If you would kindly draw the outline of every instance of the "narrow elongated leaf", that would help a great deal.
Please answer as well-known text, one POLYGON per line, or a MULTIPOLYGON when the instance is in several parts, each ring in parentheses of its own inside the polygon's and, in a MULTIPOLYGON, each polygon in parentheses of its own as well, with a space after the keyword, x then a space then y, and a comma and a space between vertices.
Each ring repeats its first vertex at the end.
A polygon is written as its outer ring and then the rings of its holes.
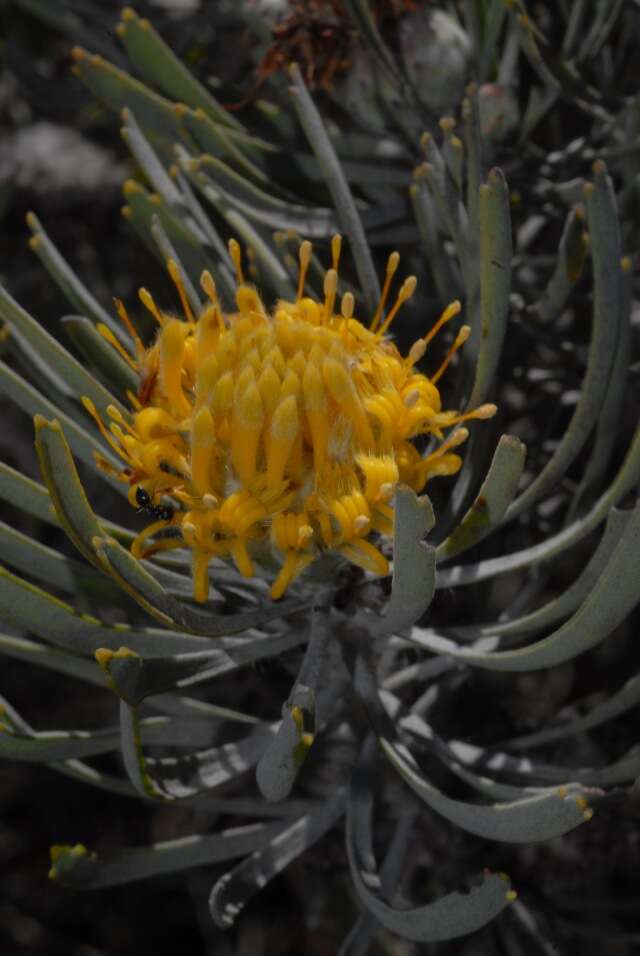
POLYGON ((17 0, 16 7, 20 8, 54 30, 56 34, 61 33, 75 42, 79 39, 102 51, 111 52, 113 48, 110 26, 111 17, 107 14, 106 19, 103 15, 103 10, 95 9, 96 17, 90 25, 86 20, 74 10, 72 4, 52 7, 47 0, 17 0))
MULTIPOLYGON (((405 187, 407 183, 407 170, 401 165, 392 165, 391 157, 384 157, 387 162, 375 162, 375 154, 371 153, 361 162, 354 160, 345 159, 346 151, 342 153, 341 165, 348 182, 379 189, 389 186, 398 187, 405 187)), ((308 153, 294 152, 293 157, 304 178, 313 182, 324 182, 324 176, 321 168, 314 155, 308 153)), ((290 162, 289 154, 282 155, 282 161, 290 162)), ((367 225, 365 213, 362 221, 367 225)), ((374 213, 374 209, 370 209, 367 214, 374 213)))
POLYGON ((123 643, 145 656, 161 656, 190 651, 206 650, 211 646, 205 638, 174 631, 165 631, 158 629, 135 629, 124 623, 107 626, 92 616, 78 613, 69 605, 43 590, 0 567, 0 610, 3 620, 15 627, 29 631, 72 654, 91 655, 102 646, 116 651, 123 643))
POLYGON ((615 507, 634 487, 640 479, 640 426, 635 432, 620 470, 609 487, 600 497, 587 514, 556 534, 539 543, 514 553, 468 565, 457 566, 438 572, 436 583, 437 588, 453 587, 478 582, 505 573, 534 565, 552 559, 582 539, 598 526, 607 516, 611 508, 615 507))
POLYGON ((243 129, 242 124, 218 103, 209 90, 196 79, 184 64, 170 49, 147 19, 140 19, 131 8, 125 8, 122 14, 122 20, 117 29, 132 62, 147 81, 163 90, 172 99, 182 101, 191 107, 203 109, 207 115, 217 122, 235 129, 243 129))
POLYGON ((258 823, 226 830, 210 835, 196 834, 144 847, 135 847, 104 857, 88 852, 82 845, 52 847, 52 866, 49 876, 57 882, 75 889, 88 890, 123 884, 164 874, 177 872, 195 867, 214 864, 247 854, 257 847, 266 846, 284 826, 280 823, 258 823))
POLYGON ((571 7, 567 20, 567 24, 562 44, 562 50, 564 55, 569 58, 579 30, 584 28, 582 20, 586 12, 587 4, 586 0, 577 0, 571 7))
POLYGON ((394 564, 391 596, 385 616, 373 625, 374 632, 382 634, 404 629, 419 620, 431 602, 435 587, 435 549, 422 540, 436 521, 430 501, 426 496, 418 498, 412 490, 405 486, 398 486, 395 499, 394 564))
MULTIPOLYGON (((13 325, 10 329, 9 347, 7 351, 11 357, 15 359, 17 369, 26 372, 31 382, 43 392, 47 393, 59 403, 61 408, 73 418, 77 418, 78 410, 75 406, 74 401, 75 395, 66 381, 48 364, 44 355, 40 353, 18 329, 13 325)), ((9 325, 6 331, 9 335, 9 325)))
MULTIPOLYGON (((81 460, 95 470, 94 452, 98 451, 111 461, 115 458, 95 436, 80 426, 35 388, 3 362, 0 361, 0 390, 10 397, 21 409, 31 416, 48 415, 62 423, 67 432, 71 446, 81 460)), ((107 476, 102 476, 107 483, 116 484, 107 476)))
POLYGON ((245 773, 257 762, 275 728, 268 725, 257 726, 251 735, 235 742, 182 756, 175 756, 155 759, 147 757, 143 751, 141 730, 142 724, 137 708, 129 705, 123 700, 120 707, 121 750, 128 776, 134 788, 142 795, 154 800, 171 801, 190 799, 228 783, 232 778, 245 773))
POLYGON ((606 475, 610 461, 614 451, 625 400, 627 376, 632 339, 631 310, 631 260, 625 257, 622 262, 623 288, 624 292, 621 310, 621 326, 617 350, 606 395, 598 419, 596 433, 591 454, 571 504, 567 517, 568 524, 576 513, 584 512, 601 486, 606 475))
POLYGON ((495 54, 497 42, 500 35, 507 10, 503 0, 491 0, 485 13, 485 21, 480 55, 479 70, 479 82, 488 82, 490 71, 495 54))
MULTIPOLYGON (((416 736, 422 741, 426 741, 430 751, 440 759, 448 769, 478 792, 496 801, 519 801, 536 796, 558 796, 557 788, 550 789, 547 782, 535 780, 535 773, 526 787, 496 781, 486 767, 481 768, 481 773, 474 769, 472 756, 463 766, 459 759, 464 750, 464 744, 457 742, 455 752, 417 713, 411 713, 399 720, 399 727, 416 736)), ((573 782, 562 783, 560 796, 565 799, 571 796, 578 799, 578 805, 586 810, 586 801, 602 796, 602 790, 586 789, 579 783, 573 782)), ((564 781, 569 780, 574 771, 566 769, 564 781)), ((395 698, 393 710, 398 709, 400 702, 395 698)), ((385 698, 385 705, 389 711, 389 704, 385 698)), ((587 810, 587 818, 591 814, 587 810)))
POLYGON ((380 878, 374 867, 371 833, 371 780, 359 771, 352 775, 347 808, 347 849, 352 879, 361 902, 382 926, 404 938, 417 942, 434 942, 463 936, 478 929, 497 916, 515 896, 510 887, 510 882, 506 876, 497 874, 485 874, 480 884, 464 894, 456 892, 447 895, 433 903, 410 909, 400 910, 383 901, 378 894, 381 887, 380 878))
MULTIPOLYGON (((125 125, 121 134, 156 193, 149 197, 143 192, 144 200, 142 205, 150 222, 150 230, 165 264, 172 258, 178 266, 189 302, 197 314, 201 311, 202 305, 194 284, 199 278, 204 268, 213 266, 213 262, 208 262, 209 230, 203 229, 200 221, 193 215, 190 204, 185 201, 183 193, 167 172, 140 128, 131 110, 125 109, 122 114, 125 125), (189 272, 183 264, 181 256, 186 256, 189 272)), ((137 183, 130 182, 125 185, 126 195, 137 192, 139 200, 127 209, 136 219, 141 213, 141 194, 137 183)), ((138 230, 141 224, 137 223, 138 230)))
POLYGON ((36 449, 42 474, 60 522, 72 542, 85 558, 98 566, 92 542, 95 537, 103 536, 104 532, 90 506, 79 478, 71 452, 60 424, 57 420, 48 421, 38 414, 35 419, 36 439, 36 449))
POLYGON ((431 135, 424 133, 421 143, 427 162, 417 169, 415 175, 420 179, 425 179, 429 186, 441 221, 445 226, 454 244, 462 272, 465 277, 465 286, 469 300, 473 301, 478 283, 478 277, 472 273, 472 266, 477 267, 478 256, 477 237, 471 233, 468 214, 462 202, 462 198, 447 167, 442 152, 431 135))
POLYGON ((458 192, 462 195, 463 175, 463 148, 462 141, 453 133, 453 129, 446 124, 441 128, 443 133, 442 150, 442 154, 449 173, 458 192))
POLYGON ((400 742, 394 725, 385 708, 377 687, 371 661, 366 659, 367 649, 363 641, 354 668, 354 684, 384 753, 405 781, 429 807, 453 823, 476 835, 506 842, 525 842, 548 839, 569 831, 590 818, 591 814, 585 810, 585 799, 562 791, 548 792, 525 799, 507 803, 480 805, 450 798, 433 785, 421 771, 408 749, 400 742))
POLYGON ((65 331, 96 373, 107 381, 110 387, 124 395, 129 388, 135 395, 139 383, 139 379, 136 373, 98 331, 92 322, 84 316, 66 316, 61 319, 65 331))
MULTIPOLYGON (((73 758, 62 762, 54 762, 47 765, 52 769, 80 781, 117 794, 132 797, 137 797, 136 792, 127 781, 99 771, 79 759, 73 758)), ((36 733, 33 729, 9 703, 6 699, 0 697, 0 706, 3 712, 3 716, 8 722, 13 730, 24 737, 36 738, 36 733)))
POLYGON ((514 497, 519 479, 523 471, 526 452, 526 448, 520 440, 513 436, 503 435, 494 454, 487 476, 474 503, 448 538, 436 548, 436 559, 445 560, 468 549, 480 541, 495 529, 501 521, 510 502, 514 497))
POLYGON ((565 618, 580 606, 598 581, 622 535, 630 516, 630 512, 613 509, 608 516, 605 528, 594 554, 576 580, 548 603, 527 614, 512 619, 485 624, 460 627, 453 630, 452 634, 457 640, 472 641, 487 637, 494 638, 503 638, 540 630, 565 618))
MULTIPOLYGON (((151 232, 166 265, 171 259, 175 264, 189 302, 196 315, 199 315, 202 309, 202 301, 191 278, 185 267, 181 258, 166 232, 158 216, 153 215, 151 219, 151 232)), ((193 264, 189 259, 189 264, 193 269, 193 264)))
POLYGON ((181 167, 187 176, 226 221, 231 228, 255 253, 266 274, 280 296, 290 300, 295 298, 295 291, 289 275, 280 261, 247 217, 232 205, 221 190, 207 177, 194 170, 189 159, 185 157, 181 161, 181 167))
POLYGON ((27 215, 27 224, 34 235, 29 244, 41 260, 51 277, 71 304, 82 314, 88 316, 95 323, 105 323, 122 341, 127 341, 128 337, 111 313, 103 308, 100 304, 82 283, 52 242, 36 215, 32 212, 27 215))
POLYGON ((249 182, 222 161, 210 156, 201 156, 196 162, 196 168, 202 179, 202 184, 207 185, 207 178, 213 187, 222 194, 228 203, 245 215, 273 229, 284 230, 292 229, 309 238, 328 238, 338 231, 338 220, 332 210, 314 206, 306 206, 285 201, 271 195, 249 182))
POLYGON ((634 746, 621 759, 601 768, 573 768, 551 765, 534 760, 529 756, 515 756, 496 750, 489 750, 456 740, 448 740, 445 744, 458 758, 463 765, 494 773, 514 775, 523 780, 526 785, 542 786, 555 783, 568 790, 567 779, 569 775, 573 783, 588 787, 608 787, 634 780, 640 773, 640 748, 634 746))
POLYGON ((45 487, 10 466, 4 462, 0 462, 0 499, 45 523, 51 525, 57 525, 58 523, 49 495, 45 487))
POLYGON ((284 614, 296 607, 295 602, 287 602, 279 607, 273 606, 263 611, 251 611, 244 614, 225 617, 205 616, 180 603, 167 592, 159 581, 138 561, 113 538, 107 538, 88 502, 80 481, 68 446, 59 424, 38 418, 36 425, 37 434, 36 445, 42 470, 60 521, 72 541, 85 557, 110 575, 146 610, 164 624, 177 624, 208 636, 242 630, 266 619, 284 614))
POLYGON ((75 358, 13 299, 0 284, 0 316, 11 326, 15 327, 41 355, 46 355, 47 364, 64 380, 78 398, 85 395, 92 399, 98 408, 104 413, 108 405, 115 405, 125 415, 126 410, 113 395, 93 377, 79 361, 75 358))
MULTIPOLYGON (((0 732, 0 755, 5 758, 38 763, 78 759, 110 752, 118 749, 120 744, 119 728, 108 728, 95 731, 48 731, 25 735, 10 728, 5 720, 5 726, 0 732)), ((168 718, 159 716, 145 718, 139 723, 143 743, 167 745, 192 745, 211 741, 211 731, 206 724, 197 724, 192 721, 183 725, 168 718)))
POLYGON ((597 5, 596 14, 591 22, 589 30, 582 40, 577 56, 577 61, 583 61, 590 57, 594 57, 605 42, 619 15, 624 0, 612 0, 612 3, 601 3, 597 5))
POLYGON ((437 229, 437 220, 434 202, 427 184, 423 181, 419 180, 411 185, 409 192, 413 207, 414 215, 422 243, 426 253, 429 267, 437 289, 441 304, 446 306, 461 284, 459 278, 454 276, 452 262, 447 255, 437 229))
POLYGON ((220 123, 213 121, 200 107, 194 110, 185 106, 179 110, 180 121, 204 153, 223 159, 255 181, 265 184, 270 182, 269 176, 248 157, 247 153, 254 155, 265 153, 277 152, 277 147, 243 133, 239 135, 220 123))
MULTIPOLYGON (((380 886, 382 893, 385 898, 391 897, 400 879, 402 866, 408 850, 416 814, 409 812, 404 815, 398 823, 380 871, 380 886)), ((365 956, 375 936, 380 929, 380 925, 374 915, 366 909, 354 926, 342 945, 338 956, 365 956)))
POLYGON ((118 748, 120 734, 111 731, 107 733, 101 732, 93 734, 76 731, 68 732, 47 732, 31 738, 22 737, 8 731, 6 726, 0 725, 0 758, 5 759, 41 763, 90 756, 107 752, 118 748))
POLYGON ((217 276, 216 264, 217 256, 201 229, 194 233, 193 229, 187 228, 181 218, 155 194, 151 194, 140 184, 129 179, 124 185, 124 194, 128 204, 124 208, 124 214, 159 260, 166 266, 168 255, 161 247, 152 229, 155 219, 158 220, 178 258, 188 264, 188 275, 192 283, 197 283, 203 270, 208 269, 217 276))
POLYGON ((513 751, 524 750, 581 733, 615 718, 640 704, 640 676, 636 675, 628 680, 621 689, 583 715, 566 720, 560 724, 546 728, 536 732, 520 736, 506 742, 504 746, 513 751))
POLYGON ((476 84, 470 84, 466 90, 466 95, 462 105, 462 114, 464 126, 464 143, 465 147, 467 184, 466 203, 469 220, 469 227, 472 235, 479 235, 479 205, 480 187, 484 177, 481 133, 478 100, 478 92, 476 84))
MULTIPOLYGON (((219 262, 218 267, 219 271, 226 275, 230 284, 228 291, 235 291, 235 282, 232 276, 233 266, 228 249, 214 225, 197 198, 186 176, 180 167, 173 167, 172 174, 180 190, 184 202, 190 210, 195 220, 201 229, 219 262)), ((176 144, 175 149, 176 158, 181 162, 190 160, 190 154, 180 146, 176 144)))
POLYGON ((156 801, 169 801, 173 799, 172 795, 157 784, 148 772, 142 746, 140 730, 140 719, 138 708, 120 700, 120 737, 122 758, 129 780, 136 791, 143 797, 156 801))
POLYGON ((261 792, 265 798, 275 802, 283 800, 288 796, 313 742, 313 733, 305 729, 306 724, 314 725, 315 708, 314 693, 308 688, 298 685, 287 702, 283 705, 282 718, 276 738, 270 743, 261 756, 256 772, 256 778, 261 792))
MULTIPOLYGON (((450 750, 447 745, 419 715, 413 712, 400 719, 399 725, 402 729, 414 735, 422 742, 426 741, 430 752, 434 753, 450 771, 478 792, 496 802, 509 801, 530 797, 544 788, 515 786, 496 781, 485 769, 482 774, 476 772, 468 765, 463 766, 459 761, 459 757, 450 750)), ((390 710, 386 699, 385 706, 390 710)))
POLYGON ((7 635, 0 635, 0 654, 50 669, 55 672, 79 679, 97 686, 103 685, 99 670, 93 661, 72 655, 25 638, 7 635))
POLYGON ((471 833, 487 838, 507 842, 532 842, 550 839, 568 832, 591 818, 591 813, 585 809, 585 799, 561 790, 537 795, 512 802, 488 805, 479 805, 451 799, 436 788, 418 769, 408 750, 400 744, 395 744, 382 738, 380 743, 384 753, 405 781, 424 802, 447 819, 471 833))
POLYGON ((216 614, 206 610, 196 611, 191 606, 174 599, 144 565, 114 539, 102 537, 94 540, 97 555, 102 565, 141 606, 162 623, 176 624, 191 632, 209 637, 237 633, 315 605, 318 596, 270 603, 262 607, 231 615, 216 614))
POLYGON ((395 59, 382 38, 371 10, 366 0, 346 0, 345 5, 366 42, 375 54, 378 62, 385 68, 392 77, 398 79, 398 71, 395 59))
POLYGON ((380 289, 377 277, 360 217, 334 148, 330 140, 318 111, 307 90, 297 65, 293 64, 290 68, 290 74, 293 84, 290 93, 299 119, 309 143, 325 174, 327 186, 331 194, 337 215, 348 240, 366 305, 373 315, 379 299, 380 289))
MULTIPOLYGON (((177 653, 170 657, 157 656, 146 661, 128 647, 120 647, 115 654, 105 647, 98 650, 99 659, 111 687, 123 699, 134 706, 147 697, 170 690, 179 690, 211 681, 222 675, 269 657, 275 656, 308 640, 308 631, 304 629, 293 629, 277 635, 261 636, 254 640, 241 641, 234 647, 177 653)), ((123 641, 127 639, 126 633, 122 632, 123 641)))
POLYGON ((486 398, 499 362, 506 330, 510 300, 512 245, 509 194, 504 174, 497 167, 490 171, 486 182, 480 188, 479 211, 480 243, 480 324, 474 345, 474 330, 470 344, 477 356, 473 389, 469 401, 470 408, 481 404, 486 398))
POLYGON ((581 207, 574 207, 568 214, 558 248, 557 264, 540 301, 532 308, 542 322, 550 322, 560 314, 573 287, 581 276, 589 245, 584 226, 584 214, 581 207))
POLYGON ((171 208, 180 214, 185 212, 179 190, 169 175, 140 128, 133 111, 129 108, 124 108, 121 115, 124 125, 121 132, 124 140, 137 163, 157 195, 171 208))
POLYGON ((597 106, 597 101, 601 99, 601 92, 592 85, 588 85, 580 74, 575 64, 558 55, 556 44, 551 45, 529 16, 519 16, 518 4, 514 4, 510 11, 517 26, 522 51, 544 85, 569 98, 573 105, 592 117, 597 116, 601 119, 608 119, 608 114, 597 106))
POLYGON ((153 575, 127 550, 114 539, 96 535, 92 541, 96 556, 103 569, 118 582, 123 589, 145 610, 158 621, 171 627, 183 624, 187 611, 170 595, 153 575))
POLYGON ((256 779, 261 792, 266 799, 276 802, 285 799, 289 794, 312 745, 316 729, 316 695, 319 690, 326 649, 330 636, 329 628, 316 622, 299 672, 291 692, 282 709, 282 721, 274 739, 265 750, 257 766, 256 779))
POLYGON ((55 588, 74 593, 79 590, 113 599, 118 597, 118 593, 109 581, 89 567, 45 546, 34 538, 19 532, 0 521, 0 559, 20 571, 29 574, 55 588))
POLYGON ((270 740, 275 729, 274 725, 264 725, 256 727, 252 734, 239 740, 206 750, 193 752, 184 757, 180 756, 160 759, 146 758, 146 767, 157 785, 174 799, 192 799, 201 794, 207 794, 227 784, 232 780, 247 773, 254 767, 270 740))
POLYGON ((555 485, 584 445, 593 428, 605 396, 614 362, 620 332, 624 294, 622 277, 620 239, 614 191, 603 162, 597 161, 594 165, 594 182, 585 185, 586 204, 594 267, 594 309, 593 328, 586 370, 579 400, 567 429, 550 459, 542 471, 508 509, 506 520, 513 519, 537 501, 555 485))
POLYGON ((335 795, 327 799, 320 808, 282 829, 265 848, 258 849, 233 870, 225 874, 213 887, 209 902, 210 911, 215 923, 224 928, 232 926, 240 912, 253 896, 300 854, 323 836, 334 824, 344 812, 345 793, 343 788, 339 788, 335 795))
POLYGON ((517 650, 497 651, 492 649, 496 642, 490 638, 483 638, 475 648, 462 648, 453 641, 436 636, 421 634, 419 628, 412 628, 410 640, 436 653, 447 654, 474 666, 490 669, 510 671, 526 671, 547 668, 571 659, 597 645, 611 633, 640 600, 640 505, 636 505, 619 542, 603 572, 585 601, 566 623, 544 639, 517 650))
POLYGON ((127 779, 100 771, 91 765, 79 759, 72 759, 62 762, 55 762, 48 765, 53 770, 71 778, 75 781, 79 781, 107 792, 135 799, 140 802, 141 796, 131 785, 127 779))
MULTIPOLYGON (((0 499, 49 525, 58 526, 59 522, 47 488, 1 461, 0 464, 0 499)), ((101 526, 122 541, 131 542, 135 536, 133 532, 106 519, 99 518, 101 526)))
POLYGON ((72 52, 74 63, 74 71, 96 97, 118 113, 124 108, 130 108, 155 145, 169 145, 181 140, 181 130, 174 106, 171 102, 101 57, 90 54, 81 48, 75 47, 72 52))

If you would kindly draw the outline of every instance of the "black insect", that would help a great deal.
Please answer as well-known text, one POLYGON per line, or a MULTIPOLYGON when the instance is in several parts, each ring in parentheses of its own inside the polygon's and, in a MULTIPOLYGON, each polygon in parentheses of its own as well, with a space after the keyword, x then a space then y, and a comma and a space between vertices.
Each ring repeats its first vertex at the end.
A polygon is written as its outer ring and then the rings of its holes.
POLYGON ((148 493, 142 486, 138 486, 136 493, 136 501, 139 506, 139 511, 143 511, 149 514, 157 520, 169 521, 173 518, 174 510, 171 506, 163 505, 154 505, 151 497, 148 493))

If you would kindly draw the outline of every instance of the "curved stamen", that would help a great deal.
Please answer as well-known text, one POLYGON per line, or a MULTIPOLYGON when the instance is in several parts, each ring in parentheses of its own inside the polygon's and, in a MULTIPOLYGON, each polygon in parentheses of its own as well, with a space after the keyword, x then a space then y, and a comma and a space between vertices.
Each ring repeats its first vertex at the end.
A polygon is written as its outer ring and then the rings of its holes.
POLYGON ((470 326, 466 325, 461 327, 454 341, 445 358, 433 376, 430 377, 432 384, 436 384, 448 366, 455 354, 467 340, 471 332, 470 326))
POLYGON ((310 241, 305 240, 300 244, 299 251, 299 271, 296 301, 300 301, 303 297, 306 277, 312 253, 312 245, 310 241))
POLYGON ((370 331, 375 332, 383 312, 390 289, 392 279, 399 265, 400 257, 398 252, 394 251, 389 256, 386 269, 385 279, 379 302, 375 313, 370 325, 370 331))
POLYGON ((229 252, 235 271, 237 284, 244 284, 245 281, 242 268, 242 254, 239 244, 235 239, 231 238, 228 243, 229 252))
POLYGON ((339 234, 334 234, 331 241, 332 265, 332 269, 338 273, 339 269, 339 265, 342 243, 342 236, 339 234))
POLYGON ((135 371, 139 371, 139 363, 134 360, 129 353, 107 325, 103 323, 98 323, 96 327, 99 334, 111 345, 131 368, 135 371))
POLYGON ((189 322, 194 323, 194 317, 187 296, 184 280, 181 271, 174 259, 167 260, 167 268, 170 276, 175 285, 179 295, 183 312, 189 322))
POLYGON ((417 278, 414 276, 409 276, 404 282, 399 292, 396 300, 388 315, 376 333, 378 337, 381 337, 389 327, 395 316, 403 304, 414 294, 417 284, 417 278))
POLYGON ((120 319, 127 330, 133 341, 138 361, 140 363, 144 357, 145 349, 143 344, 135 328, 130 320, 123 302, 119 299, 114 297, 113 302, 117 313, 120 319))
POLYGON ((161 327, 165 325, 165 318, 157 307, 153 298, 146 288, 143 287, 138 290, 138 295, 141 302, 154 318, 161 327))

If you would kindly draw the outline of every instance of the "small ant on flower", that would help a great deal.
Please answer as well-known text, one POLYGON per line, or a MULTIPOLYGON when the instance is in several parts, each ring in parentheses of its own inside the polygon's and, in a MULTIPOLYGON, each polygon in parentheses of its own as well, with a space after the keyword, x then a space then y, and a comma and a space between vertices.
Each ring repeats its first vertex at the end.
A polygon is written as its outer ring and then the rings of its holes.
POLYGON ((135 497, 140 511, 145 511, 153 517, 158 520, 170 521, 173 517, 174 513, 174 509, 170 506, 162 505, 157 506, 153 504, 151 496, 142 486, 138 486, 135 497))

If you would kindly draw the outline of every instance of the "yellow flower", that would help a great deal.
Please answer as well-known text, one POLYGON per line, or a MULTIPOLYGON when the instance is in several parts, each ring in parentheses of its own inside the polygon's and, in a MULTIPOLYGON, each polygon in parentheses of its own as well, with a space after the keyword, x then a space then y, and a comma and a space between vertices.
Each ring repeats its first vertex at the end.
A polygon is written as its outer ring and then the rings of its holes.
MULTIPOLYGON (((237 273, 236 313, 223 314, 211 274, 204 272, 200 282, 210 302, 197 317, 192 313, 177 264, 170 260, 167 267, 180 295, 184 316, 181 320, 161 312, 146 289, 139 296, 160 327, 154 344, 145 349, 120 302, 117 309, 133 340, 136 355, 129 353, 107 329, 101 330, 140 377, 138 395, 129 394, 132 410, 128 419, 110 406, 108 428, 88 398, 83 400, 106 440, 126 464, 118 476, 129 485, 129 501, 154 519, 135 539, 132 549, 137 558, 186 545, 191 551, 195 599, 203 603, 209 595, 209 562, 214 558, 232 558, 242 576, 253 576, 258 553, 269 545, 282 564, 271 589, 272 598, 280 598, 294 578, 321 552, 334 551, 376 575, 388 574, 388 563, 374 541, 393 530, 393 496, 400 480, 419 492, 431 476, 455 474, 462 462, 453 449, 467 439, 467 429, 458 427, 443 441, 443 430, 472 418, 489 418, 496 408, 487 404, 465 414, 442 410, 437 382, 470 330, 463 325, 441 367, 429 378, 414 367, 439 329, 461 310, 458 301, 448 306, 432 329, 403 358, 386 333, 398 310, 415 291, 416 277, 406 278, 385 317, 385 305, 399 258, 395 252, 389 258, 381 300, 368 328, 354 317, 354 297, 347 291, 336 311, 340 237, 333 237, 333 267, 325 274, 323 302, 304 296, 311 246, 306 240, 300 247, 300 271, 296 300, 279 302, 269 314, 255 289, 243 280, 239 245, 232 239, 230 249, 237 273), (423 458, 411 441, 421 435, 432 435, 440 444, 423 458)), ((112 467, 99 457, 105 471, 112 467)))

